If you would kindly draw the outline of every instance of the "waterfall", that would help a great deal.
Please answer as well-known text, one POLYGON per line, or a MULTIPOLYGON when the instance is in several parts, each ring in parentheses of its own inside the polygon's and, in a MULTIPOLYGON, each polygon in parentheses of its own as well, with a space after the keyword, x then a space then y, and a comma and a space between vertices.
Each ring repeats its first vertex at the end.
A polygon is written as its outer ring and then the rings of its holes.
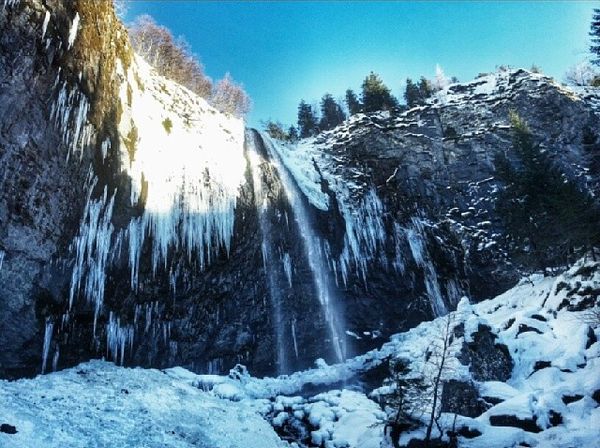
POLYGON ((342 328, 341 316, 335 306, 335 296, 330 277, 322 241, 315 233, 313 223, 310 217, 309 211, 299 188, 281 158, 277 147, 267 135, 261 134, 270 158, 278 173, 288 200, 293 210, 294 219, 298 227, 320 304, 325 316, 333 347, 338 361, 343 361, 345 357, 345 343, 342 337, 342 328))
POLYGON ((253 130, 247 130, 246 135, 247 156, 251 167, 255 204, 258 215, 262 241, 261 250, 263 261, 263 266, 268 283, 268 287, 272 303, 274 330, 276 345, 278 373, 287 373, 288 369, 287 356, 285 350, 283 337, 285 329, 285 323, 283 319, 281 288, 279 284, 275 262, 271 223, 267 216, 267 198, 264 192, 262 177, 262 166, 264 161, 257 148, 257 136, 253 130))

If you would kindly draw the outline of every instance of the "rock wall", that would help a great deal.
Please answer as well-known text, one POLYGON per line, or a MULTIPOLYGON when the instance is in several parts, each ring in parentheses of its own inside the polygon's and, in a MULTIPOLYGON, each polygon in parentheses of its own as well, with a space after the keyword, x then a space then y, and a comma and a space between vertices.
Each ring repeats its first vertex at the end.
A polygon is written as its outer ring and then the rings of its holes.
POLYGON ((5 1, 0 11, 0 116, 0 157, 2 169, 0 195, 0 255, 3 261, 0 271, 0 343, 3 348, 0 358, 0 376, 13 377, 39 370, 44 330, 45 317, 60 310, 63 290, 70 274, 61 261, 77 229, 85 201, 83 190, 97 144, 96 137, 83 142, 84 135, 66 135, 63 127, 72 125, 76 119, 74 110, 67 116, 54 108, 62 88, 69 86, 73 94, 68 100, 72 104, 79 98, 87 98, 87 116, 97 135, 109 133, 116 113, 114 101, 115 93, 111 80, 111 66, 125 48, 124 33, 108 2, 5 1), (77 37, 72 43, 69 36, 77 30, 77 37), (79 28, 72 24, 79 21, 86 25, 79 28), (73 151, 70 163, 65 159, 73 151))
MULTIPOLYGON (((300 167, 308 165, 303 159, 312 158, 319 178, 326 181, 341 199, 322 212, 323 236, 332 244, 334 258, 343 252, 338 235, 348 233, 349 226, 331 227, 337 209, 357 207, 374 190, 381 203, 381 224, 385 229, 375 252, 367 256, 368 272, 366 282, 356 269, 342 288, 349 330, 358 335, 378 329, 384 337, 435 315, 433 296, 440 295, 447 309, 452 309, 462 294, 476 301, 492 297, 513 286, 524 273, 540 268, 533 264, 524 264, 511 258, 502 218, 495 208, 496 198, 503 184, 495 177, 494 156, 503 152, 516 164, 508 112, 515 111, 529 124, 534 139, 568 178, 596 197, 599 191, 600 172, 598 162, 600 153, 599 92, 597 88, 569 89, 542 75, 519 69, 484 75, 469 83, 453 85, 438 94, 427 104, 394 116, 386 114, 356 115, 336 129, 326 132, 286 153, 290 163, 300 167)), ((367 336, 354 342, 361 349, 373 348, 373 341, 367 336)), ((565 259, 558 252, 552 266, 564 266, 565 259)), ((368 219, 356 219, 355 227, 369 227, 368 219)), ((324 202, 313 191, 315 208, 324 202)), ((303 177, 310 198, 310 176, 303 177)))

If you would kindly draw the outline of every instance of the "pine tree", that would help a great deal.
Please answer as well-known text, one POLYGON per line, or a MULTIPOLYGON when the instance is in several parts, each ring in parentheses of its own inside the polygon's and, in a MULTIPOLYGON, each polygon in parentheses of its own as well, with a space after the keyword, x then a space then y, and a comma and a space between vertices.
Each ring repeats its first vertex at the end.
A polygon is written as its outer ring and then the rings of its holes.
POLYGON ((288 137, 290 141, 294 141, 298 140, 299 137, 297 128, 294 126, 290 126, 288 130, 288 137))
POLYGON ((313 110, 311 105, 307 104, 304 100, 301 100, 298 109, 298 126, 300 138, 304 138, 312 136, 318 134, 318 121, 316 116, 313 110))
POLYGON ((357 96, 353 90, 347 88, 345 95, 345 99, 347 107, 350 115, 353 115, 362 111, 362 106, 357 96))
POLYGON ((392 96, 390 90, 383 82, 378 75, 372 72, 364 79, 362 86, 362 103, 365 112, 373 112, 383 110, 395 110, 398 106, 397 100, 392 96))
POLYGON ((272 138, 280 140, 285 141, 289 139, 289 135, 285 131, 282 124, 279 122, 275 122, 271 120, 266 121, 268 122, 263 123, 263 128, 269 135, 272 138))
POLYGON ((410 108, 414 107, 420 104, 420 92, 418 86, 413 82, 411 78, 407 78, 406 82, 406 86, 404 96, 407 106, 410 108))
POLYGON ((600 66, 600 8, 595 8, 590 29, 591 42, 590 51, 593 56, 593 61, 592 61, 595 65, 600 66))
POLYGON ((320 107, 321 111, 320 130, 329 130, 341 124, 346 118, 345 114, 340 106, 336 101, 331 94, 325 94, 321 100, 320 107))
POLYGON ((424 77, 421 77, 418 85, 420 97, 421 104, 423 104, 427 98, 431 97, 434 91, 433 87, 430 81, 424 77))

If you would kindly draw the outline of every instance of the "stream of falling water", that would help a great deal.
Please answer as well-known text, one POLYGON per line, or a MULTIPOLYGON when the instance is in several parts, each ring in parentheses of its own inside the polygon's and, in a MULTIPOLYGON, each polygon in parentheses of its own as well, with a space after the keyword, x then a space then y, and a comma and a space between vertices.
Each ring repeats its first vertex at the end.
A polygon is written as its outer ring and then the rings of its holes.
POLYGON ((335 298, 330 279, 328 267, 319 237, 315 234, 309 212, 298 187, 288 170, 283 163, 276 146, 267 135, 261 134, 262 138, 271 160, 278 173, 289 202, 293 210, 294 219, 298 226, 318 297, 321 306, 326 320, 336 358, 340 362, 344 360, 346 355, 346 347, 341 332, 340 314, 335 306, 335 298))
POLYGON ((285 323, 283 319, 282 306, 281 285, 278 284, 277 277, 277 267, 273 265, 275 260, 274 256, 271 224, 267 216, 267 198, 264 193, 262 177, 262 165, 264 161, 257 148, 259 136, 252 130, 247 130, 245 140, 247 147, 247 155, 250 162, 252 174, 255 199, 255 204, 259 219, 259 223, 262 239, 262 250, 263 264, 270 294, 272 303, 274 330, 276 342, 277 362, 277 366, 278 374, 288 373, 288 366, 284 343, 285 323))

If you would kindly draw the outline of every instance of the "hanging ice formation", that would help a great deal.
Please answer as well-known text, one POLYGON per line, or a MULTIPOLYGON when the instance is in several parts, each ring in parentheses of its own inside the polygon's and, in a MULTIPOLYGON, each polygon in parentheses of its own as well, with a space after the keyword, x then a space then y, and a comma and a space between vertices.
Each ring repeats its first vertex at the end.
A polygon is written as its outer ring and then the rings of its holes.
MULTIPOLYGON (((322 182, 326 182, 330 191, 334 193, 337 207, 344 220, 345 227, 343 248, 338 256, 332 255, 327 241, 317 246, 324 254, 338 282, 338 275, 345 286, 352 274, 361 278, 367 287, 368 268, 376 262, 401 274, 405 271, 406 264, 402 249, 408 244, 416 264, 423 270, 425 287, 430 301, 433 313, 439 316, 447 313, 447 309, 435 268, 424 239, 424 221, 413 217, 410 225, 406 228, 395 222, 390 222, 390 236, 388 241, 384 219, 385 209, 373 187, 351 179, 360 178, 360 174, 340 165, 341 158, 332 156, 322 144, 312 139, 306 139, 295 145, 271 141, 272 150, 279 156, 278 160, 287 170, 298 188, 313 206, 322 210, 329 210, 332 205, 328 196, 322 189, 322 182), (387 243, 392 244, 394 255, 388 260, 385 249, 387 243)), ((449 281, 446 288, 451 303, 458 299, 461 293, 460 288, 455 281, 449 281)))
MULTIPOLYGON (((229 253, 234 224, 234 215, 239 188, 244 178, 245 160, 243 156, 244 126, 242 120, 218 113, 203 100, 177 84, 159 76, 141 59, 136 57, 127 73, 119 63, 116 70, 121 82, 120 100, 123 108, 119 125, 121 169, 128 174, 131 181, 131 206, 142 202, 143 214, 131 220, 126 228, 116 232, 112 223, 116 192, 104 187, 100 196, 95 197, 99 181, 91 168, 87 184, 87 197, 79 231, 71 246, 75 258, 70 288, 69 309, 80 292, 94 307, 94 334, 103 302, 107 268, 123 251, 129 262, 132 290, 137 290, 142 249, 147 241, 151 242, 151 266, 154 274, 160 269, 168 271, 174 288, 177 268, 170 265, 169 255, 172 248, 185 253, 189 262, 202 269, 222 250, 229 253)), ((93 126, 88 123, 89 101, 77 88, 60 81, 60 72, 56 84, 58 95, 50 115, 62 134, 68 155, 78 152, 81 159, 94 134, 93 126)), ((133 342, 133 330, 121 323, 112 313, 106 326, 107 348, 111 357, 122 364, 125 354, 124 347, 133 342)), ((107 138, 100 146, 103 161, 113 146, 107 138)), ((73 40, 76 35, 78 17, 76 15, 71 29, 73 40)))
POLYGON ((140 58, 136 59, 137 75, 141 77, 144 88, 140 89, 133 74, 119 69, 122 78, 121 101, 126 103, 129 89, 133 91, 130 109, 121 116, 120 136, 130 135, 134 129, 138 137, 132 155, 125 149, 129 143, 121 141, 123 168, 132 180, 131 205, 143 199, 144 214, 130 222, 127 232, 132 289, 137 289, 140 256, 143 244, 151 236, 151 260, 154 273, 158 268, 167 269, 169 248, 174 247, 185 251, 190 262, 195 261, 202 270, 223 248, 228 254, 233 233, 235 208, 240 186, 244 179, 245 161, 243 154, 244 121, 218 113, 203 100, 177 84, 153 74, 152 69, 140 58), (143 189, 147 195, 141 197, 143 189))
POLYGON ((45 371, 47 366, 47 362, 51 346, 53 332, 54 326, 54 322, 48 317, 46 319, 44 337, 42 353, 42 364, 41 369, 42 375, 45 371))
POLYGON ((101 197, 97 199, 91 199, 91 194, 97 182, 95 176, 91 181, 88 190, 88 197, 78 235, 73 242, 75 257, 75 262, 72 273, 69 301, 69 309, 73 304, 74 298, 83 286, 84 295, 94 306, 94 335, 96 332, 97 318, 103 303, 107 261, 111 245, 114 228, 111 221, 114 206, 115 194, 113 194, 109 200, 106 186, 101 197))

